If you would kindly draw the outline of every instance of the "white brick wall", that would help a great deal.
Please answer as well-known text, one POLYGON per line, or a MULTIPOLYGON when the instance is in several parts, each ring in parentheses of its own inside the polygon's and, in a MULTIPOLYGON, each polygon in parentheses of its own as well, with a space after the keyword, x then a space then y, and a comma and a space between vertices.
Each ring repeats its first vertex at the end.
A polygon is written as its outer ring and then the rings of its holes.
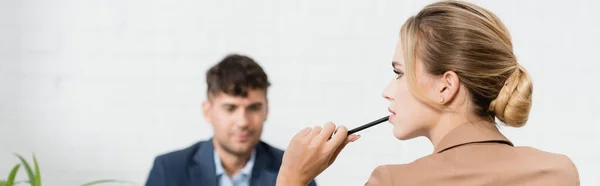
MULTIPOLYGON (((430 1, 373 0, 369 1, 254 1, 232 0, 220 1, 112 0, 0 0, 0 178, 5 177, 12 166, 18 162, 12 153, 19 153, 29 157, 33 152, 38 156, 45 185, 75 185, 96 179, 115 178, 144 183, 153 159, 158 154, 187 146, 211 135, 211 129, 201 116, 200 104, 205 96, 204 72, 227 53, 238 52, 252 56, 265 68, 273 83, 270 93, 271 112, 263 139, 283 149, 291 136, 301 128, 331 121, 353 127, 385 115, 387 103, 379 94, 392 76, 390 62, 399 29, 404 20, 430 1)), ((529 145, 545 150, 568 154, 579 168, 582 185, 599 185, 600 149, 598 109, 597 54, 600 26, 597 22, 599 3, 595 1, 543 1, 481 1, 475 2, 497 13, 511 31, 517 56, 535 79, 534 105, 529 124, 521 129, 502 129, 518 145, 529 145)), ((403 142, 395 140, 391 132, 391 126, 386 124, 363 132, 363 138, 347 148, 336 163, 317 179, 321 185, 362 185, 377 164, 406 163, 431 152, 431 145, 423 138, 403 142)))

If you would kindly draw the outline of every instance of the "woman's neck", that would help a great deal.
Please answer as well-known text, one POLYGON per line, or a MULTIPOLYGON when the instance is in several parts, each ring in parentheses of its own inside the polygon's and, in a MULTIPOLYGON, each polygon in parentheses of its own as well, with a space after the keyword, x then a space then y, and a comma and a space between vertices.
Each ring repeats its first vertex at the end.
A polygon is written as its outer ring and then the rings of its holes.
POLYGON ((427 137, 435 148, 445 136, 457 127, 464 124, 477 122, 486 121, 484 118, 475 116, 468 116, 452 114, 448 114, 441 116, 439 122, 431 128, 428 132, 427 137))

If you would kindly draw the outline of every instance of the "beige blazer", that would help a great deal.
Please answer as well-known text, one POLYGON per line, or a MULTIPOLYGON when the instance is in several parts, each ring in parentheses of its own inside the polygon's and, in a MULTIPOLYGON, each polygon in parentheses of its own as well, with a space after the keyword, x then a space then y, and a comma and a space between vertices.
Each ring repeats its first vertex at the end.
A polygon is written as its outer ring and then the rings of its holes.
POLYGON ((454 129, 442 139, 434 150, 433 154, 426 156, 408 164, 378 166, 373 172, 365 185, 370 186, 436 186, 440 185, 449 186, 543 186, 579 186, 579 175, 573 162, 566 156, 542 151, 528 147, 516 147, 492 124, 481 124, 464 124, 454 129))

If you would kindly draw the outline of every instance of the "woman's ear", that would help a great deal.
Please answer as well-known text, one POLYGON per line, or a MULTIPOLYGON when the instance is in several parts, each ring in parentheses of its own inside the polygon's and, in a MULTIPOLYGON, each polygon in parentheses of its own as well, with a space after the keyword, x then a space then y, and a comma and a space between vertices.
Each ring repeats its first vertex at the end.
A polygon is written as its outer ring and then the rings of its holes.
POLYGON ((445 104, 451 101, 455 97, 459 87, 460 82, 458 76, 455 72, 451 71, 447 71, 441 76, 439 88, 439 93, 440 97, 438 101, 441 104, 445 104))

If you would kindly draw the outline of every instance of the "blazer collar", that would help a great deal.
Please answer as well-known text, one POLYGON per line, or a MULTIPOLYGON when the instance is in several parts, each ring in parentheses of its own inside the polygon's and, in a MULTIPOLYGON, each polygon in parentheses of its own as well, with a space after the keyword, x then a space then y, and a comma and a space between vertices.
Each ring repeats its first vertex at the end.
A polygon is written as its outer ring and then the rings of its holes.
POLYGON ((194 155, 193 159, 196 164, 190 167, 189 178, 189 185, 198 185, 213 186, 217 186, 218 184, 217 176, 215 175, 216 169, 214 162, 214 158, 213 153, 214 149, 213 142, 212 138, 207 141, 202 143, 197 150, 195 155, 194 155))
POLYGON ((214 150, 213 139, 211 138, 204 143, 198 148, 196 153, 193 158, 195 162, 201 165, 207 166, 208 168, 212 168, 212 173, 216 172, 215 171, 214 158, 214 150))
POLYGON ((258 143, 255 149, 256 154, 255 161, 251 176, 251 186, 274 185, 277 177, 278 167, 274 167, 273 161, 275 161, 276 157, 274 157, 269 153, 268 153, 265 145, 261 143, 258 143))
MULTIPOLYGON (((212 138, 198 148, 198 150, 193 159, 197 164, 192 167, 191 183, 195 185, 203 185, 216 186, 218 181, 215 173, 216 169, 214 161, 214 149, 213 140, 212 138), (215 176, 208 176, 213 175, 215 176)), ((255 160, 251 175, 251 186, 270 185, 274 185, 277 175, 278 167, 273 167, 272 159, 276 158, 271 156, 267 151, 266 146, 259 142, 255 148, 255 160)))
POLYGON ((471 143, 491 142, 504 143, 509 145, 514 146, 512 142, 507 139, 504 135, 502 135, 494 123, 484 122, 479 122, 475 123, 469 123, 460 125, 444 136, 440 141, 438 145, 434 149, 435 153, 440 153, 449 149, 459 146, 471 143))

